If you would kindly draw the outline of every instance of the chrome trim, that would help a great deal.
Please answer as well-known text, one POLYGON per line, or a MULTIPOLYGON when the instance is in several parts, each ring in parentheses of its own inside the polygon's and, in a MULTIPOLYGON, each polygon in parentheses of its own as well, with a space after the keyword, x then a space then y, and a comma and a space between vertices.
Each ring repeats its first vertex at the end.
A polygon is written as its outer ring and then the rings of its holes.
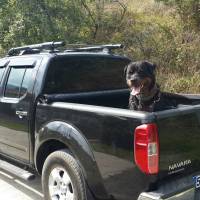
POLYGON ((21 119, 26 116, 28 116, 28 112, 26 111, 16 111, 16 116, 17 114, 20 119, 21 119))

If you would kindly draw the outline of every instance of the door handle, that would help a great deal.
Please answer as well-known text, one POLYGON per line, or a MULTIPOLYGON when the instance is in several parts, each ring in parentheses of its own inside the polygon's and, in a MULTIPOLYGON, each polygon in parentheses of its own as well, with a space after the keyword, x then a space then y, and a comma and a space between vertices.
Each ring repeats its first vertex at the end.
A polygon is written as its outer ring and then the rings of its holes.
POLYGON ((27 111, 16 111, 16 115, 18 115, 20 119, 21 119, 29 114, 28 113, 27 111))

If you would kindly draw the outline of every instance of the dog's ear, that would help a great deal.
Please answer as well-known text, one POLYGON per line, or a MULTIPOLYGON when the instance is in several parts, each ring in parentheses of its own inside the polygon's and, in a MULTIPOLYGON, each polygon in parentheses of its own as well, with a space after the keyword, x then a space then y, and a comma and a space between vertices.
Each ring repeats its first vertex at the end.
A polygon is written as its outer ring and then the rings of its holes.
POLYGON ((150 73, 155 75, 155 73, 157 66, 155 63, 149 63, 149 67, 150 73))
POLYGON ((158 66, 154 63, 152 63, 153 70, 155 71, 157 67, 158 66))
POLYGON ((157 67, 158 66, 154 63, 152 63, 148 61, 142 61, 140 64, 142 69, 145 71, 149 72, 149 74, 154 74, 157 67))

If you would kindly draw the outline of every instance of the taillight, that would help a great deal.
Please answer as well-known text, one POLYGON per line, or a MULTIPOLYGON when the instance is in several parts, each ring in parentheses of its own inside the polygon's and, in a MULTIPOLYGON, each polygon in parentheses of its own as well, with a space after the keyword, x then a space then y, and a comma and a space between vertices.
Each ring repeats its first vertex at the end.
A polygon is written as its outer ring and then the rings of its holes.
POLYGON ((159 145, 158 132, 156 124, 144 124, 139 126, 135 129, 134 138, 134 151, 135 161, 136 165, 140 168, 140 170, 147 174, 154 174, 158 173, 159 169, 159 145))

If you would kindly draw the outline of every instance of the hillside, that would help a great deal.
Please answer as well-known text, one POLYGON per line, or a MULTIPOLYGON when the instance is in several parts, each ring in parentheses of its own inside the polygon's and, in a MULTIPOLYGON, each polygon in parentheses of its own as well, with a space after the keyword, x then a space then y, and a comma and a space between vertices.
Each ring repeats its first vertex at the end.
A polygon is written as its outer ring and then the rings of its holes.
POLYGON ((0 12, 0 54, 5 55, 8 49, 17 46, 28 44, 39 43, 47 41, 52 41, 63 40, 69 43, 103 44, 108 43, 123 43, 126 47, 122 53, 126 54, 134 60, 147 60, 157 63, 159 67, 157 72, 160 85, 165 90, 175 92, 200 93, 200 33, 200 10, 199 8, 200 2, 195 0, 182 0, 182 4, 178 4, 179 0, 96 0, 82 0, 74 1, 60 0, 58 5, 56 2, 47 0, 41 1, 33 0, 28 3, 24 3, 24 1, 10 0, 6 0, 1 3, 0 12))

